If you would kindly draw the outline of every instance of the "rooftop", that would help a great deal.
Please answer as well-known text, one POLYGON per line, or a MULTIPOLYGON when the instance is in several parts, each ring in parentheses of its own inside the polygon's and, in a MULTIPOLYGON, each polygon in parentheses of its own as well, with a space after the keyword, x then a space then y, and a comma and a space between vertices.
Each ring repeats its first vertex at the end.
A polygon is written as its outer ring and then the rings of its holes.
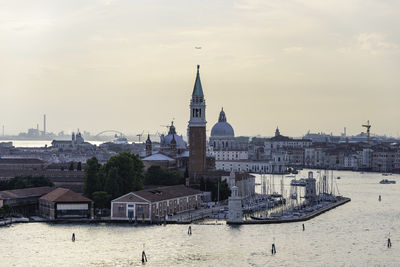
POLYGON ((91 202, 93 201, 79 194, 74 192, 71 190, 63 188, 57 188, 45 195, 40 198, 41 200, 45 200, 53 202, 68 202, 70 203, 75 202, 73 203, 80 202, 91 202))
MULTIPOLYGON (((170 199, 181 197, 194 195, 198 194, 202 194, 202 191, 193 189, 185 186, 183 185, 177 185, 173 186, 168 186, 149 189, 147 189, 130 193, 128 194, 132 194, 151 202, 155 202, 170 199)), ((125 195, 118 198, 113 200, 113 201, 117 201, 125 197, 125 195)))
POLYGON ((4 199, 14 199, 18 198, 37 197, 44 195, 48 193, 54 189, 53 187, 49 187, 45 186, 47 187, 39 187, 20 189, 10 190, 0 191, 0 197, 4 199))

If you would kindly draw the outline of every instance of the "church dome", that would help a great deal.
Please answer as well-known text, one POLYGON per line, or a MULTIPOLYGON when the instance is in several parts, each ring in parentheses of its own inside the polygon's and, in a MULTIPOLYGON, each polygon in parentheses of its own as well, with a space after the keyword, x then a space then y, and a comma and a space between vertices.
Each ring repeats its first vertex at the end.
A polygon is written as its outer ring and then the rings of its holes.
POLYGON ((186 142, 184 141, 182 136, 177 134, 176 131, 176 129, 172 122, 171 126, 169 128, 168 136, 167 134, 166 136, 162 135, 160 137, 160 142, 161 146, 165 147, 166 146, 170 146, 171 144, 175 144, 177 149, 186 149, 186 142))
POLYGON ((224 110, 222 109, 220 113, 218 122, 212 127, 211 134, 212 137, 234 137, 234 131, 232 127, 226 120, 226 116, 224 110))

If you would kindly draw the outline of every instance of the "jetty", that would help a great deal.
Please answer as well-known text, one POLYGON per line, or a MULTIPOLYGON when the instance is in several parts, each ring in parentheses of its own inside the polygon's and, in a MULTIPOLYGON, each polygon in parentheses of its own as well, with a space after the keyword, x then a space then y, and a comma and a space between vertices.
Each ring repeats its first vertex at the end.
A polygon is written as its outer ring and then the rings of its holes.
POLYGON ((328 211, 345 204, 351 201, 351 199, 346 197, 337 197, 337 201, 329 203, 319 208, 312 211, 303 213, 299 216, 291 216, 293 217, 286 216, 282 216, 277 218, 273 218, 245 220, 238 222, 227 222, 227 223, 232 225, 253 224, 273 224, 288 223, 306 221, 311 219, 328 211))

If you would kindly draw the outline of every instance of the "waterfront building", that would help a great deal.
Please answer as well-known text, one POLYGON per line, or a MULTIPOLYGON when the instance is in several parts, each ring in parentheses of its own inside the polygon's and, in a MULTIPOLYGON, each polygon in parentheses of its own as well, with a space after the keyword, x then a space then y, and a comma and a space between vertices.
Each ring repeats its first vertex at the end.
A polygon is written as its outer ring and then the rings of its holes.
POLYGON ((373 148, 372 157, 372 169, 373 171, 382 172, 392 172, 395 168, 395 160, 396 152, 392 148, 381 146, 382 147, 377 147, 373 148))
POLYGON ((192 181, 197 181, 198 174, 203 173, 206 169, 206 107, 203 90, 202 88, 199 71, 199 65, 197 65, 197 72, 194 86, 192 94, 192 98, 190 102, 190 119, 188 125, 189 151, 189 164, 188 168, 190 177, 192 181))
POLYGON ((243 171, 255 173, 266 174, 282 174, 287 172, 285 164, 277 160, 280 158, 278 157, 273 161, 263 161, 245 160, 231 161, 233 160, 220 161, 216 161, 216 169, 219 170, 240 172, 243 171))
POLYGON ((395 154, 394 168, 394 172, 395 171, 399 173, 400 173, 400 147, 397 147, 397 150, 395 154))
POLYGON ((52 143, 52 147, 63 150, 70 150, 77 149, 83 147, 90 148, 93 146, 89 143, 84 141, 84 140, 80 132, 78 130, 78 132, 75 136, 75 133, 72 133, 72 135, 71 140, 53 140, 52 143))
POLYGON ((303 149, 311 146, 312 142, 310 139, 296 139, 281 135, 278 126, 275 131, 275 136, 271 138, 265 139, 264 144, 265 152, 267 155, 271 155, 274 151, 278 150, 287 149, 299 149, 299 148, 303 149))
POLYGON ((200 208, 202 201, 202 192, 182 185, 177 185, 173 186, 170 186, 147 189, 126 194, 111 201, 111 220, 133 220, 152 221, 165 218, 170 215, 179 214, 179 213, 200 208))
POLYGON ((3 204, 7 204, 12 207, 13 211, 27 216, 36 214, 39 208, 38 204, 39 198, 53 190, 54 188, 45 186, 47 187, 40 187, 20 189, 0 191, 0 196, 3 200, 3 204))
POLYGON ((94 215, 93 210, 93 201, 83 196, 68 189, 62 188, 57 188, 39 198, 39 214, 43 217, 51 220, 62 219, 84 219, 93 218, 94 215))

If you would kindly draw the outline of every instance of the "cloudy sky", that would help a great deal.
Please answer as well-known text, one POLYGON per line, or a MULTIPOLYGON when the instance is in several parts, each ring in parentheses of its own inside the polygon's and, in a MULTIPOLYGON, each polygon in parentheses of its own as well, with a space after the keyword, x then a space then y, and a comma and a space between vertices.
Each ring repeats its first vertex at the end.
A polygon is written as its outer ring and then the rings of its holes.
POLYGON ((128 133, 165 131, 164 126, 174 119, 179 132, 185 134, 189 115, 189 102, 195 78, 196 64, 200 64, 201 77, 207 104, 208 130, 216 122, 222 106, 237 135, 272 135, 277 124, 284 135, 300 136, 309 131, 339 134, 346 126, 348 134, 356 134, 363 130, 361 124, 370 119, 373 133, 400 136, 400 1, 392 0, 200 0, 92 1, 34 1, 0 1, 0 125, 5 125, 6 134, 18 133, 42 123, 42 114, 47 113, 49 132, 70 131, 80 128, 95 133, 109 128, 128 133))

